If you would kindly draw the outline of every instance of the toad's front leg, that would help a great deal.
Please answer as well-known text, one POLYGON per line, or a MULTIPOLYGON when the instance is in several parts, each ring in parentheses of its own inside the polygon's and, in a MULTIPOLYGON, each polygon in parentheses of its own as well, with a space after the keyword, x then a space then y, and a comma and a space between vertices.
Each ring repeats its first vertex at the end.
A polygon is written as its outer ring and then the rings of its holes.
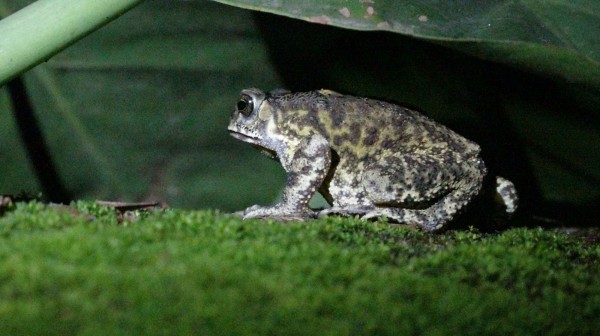
POLYGON ((320 135, 314 135, 304 138, 297 144, 286 149, 279 155, 283 166, 287 173, 286 185, 283 192, 282 201, 272 206, 260 206, 256 205, 245 209, 243 219, 256 218, 297 219, 304 219, 313 218, 317 215, 308 206, 308 202, 324 180, 330 167, 331 161, 331 150, 326 139, 320 135))

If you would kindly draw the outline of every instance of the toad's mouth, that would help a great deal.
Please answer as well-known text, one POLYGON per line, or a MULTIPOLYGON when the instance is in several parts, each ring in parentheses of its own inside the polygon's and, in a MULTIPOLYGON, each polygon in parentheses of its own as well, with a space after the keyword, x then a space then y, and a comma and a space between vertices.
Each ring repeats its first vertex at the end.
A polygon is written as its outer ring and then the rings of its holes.
POLYGON ((230 135, 239 140, 245 142, 255 145, 259 145, 259 140, 258 138, 247 135, 246 134, 231 130, 229 130, 230 135))
POLYGON ((229 130, 230 135, 239 140, 251 144, 255 148, 265 155, 272 159, 278 160, 278 157, 276 151, 270 148, 263 146, 258 138, 254 137, 235 131, 229 130))

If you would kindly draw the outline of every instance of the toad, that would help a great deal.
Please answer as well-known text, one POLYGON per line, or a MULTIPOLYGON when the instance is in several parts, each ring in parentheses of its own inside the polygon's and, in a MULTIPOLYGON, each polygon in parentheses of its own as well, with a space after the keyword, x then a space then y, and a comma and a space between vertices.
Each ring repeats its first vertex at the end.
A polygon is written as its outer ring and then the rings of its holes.
MULTIPOLYGON (((270 157, 279 161, 288 175, 281 201, 273 206, 251 206, 243 212, 243 218, 292 218, 303 219, 333 215, 359 216, 366 220, 384 217, 391 221, 416 226, 426 231, 436 231, 443 228, 480 192, 487 169, 480 155, 480 146, 418 112, 398 105, 368 98, 350 96, 327 90, 294 93, 280 89, 269 92, 251 88, 242 90, 228 127, 230 134, 237 139, 252 145, 270 157), (308 205, 310 199, 318 191, 332 207, 319 211, 311 210, 308 205)), ((514 184, 499 176, 496 181, 497 192, 504 204, 505 213, 511 214, 516 210, 517 196, 514 184)))

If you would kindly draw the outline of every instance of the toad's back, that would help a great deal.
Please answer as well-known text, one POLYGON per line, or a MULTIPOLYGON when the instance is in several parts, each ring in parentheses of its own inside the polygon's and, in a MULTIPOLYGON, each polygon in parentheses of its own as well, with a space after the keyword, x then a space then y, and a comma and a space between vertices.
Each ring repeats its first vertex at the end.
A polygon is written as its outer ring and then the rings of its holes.
POLYGON ((319 133, 326 137, 332 148, 341 153, 353 153, 358 157, 380 155, 386 152, 425 152, 437 155, 451 154, 455 157, 470 157, 478 154, 480 150, 479 146, 444 126, 415 111, 396 105, 372 99, 344 95, 328 90, 321 90, 285 95, 273 101, 274 107, 281 112, 279 124, 298 134, 319 133))

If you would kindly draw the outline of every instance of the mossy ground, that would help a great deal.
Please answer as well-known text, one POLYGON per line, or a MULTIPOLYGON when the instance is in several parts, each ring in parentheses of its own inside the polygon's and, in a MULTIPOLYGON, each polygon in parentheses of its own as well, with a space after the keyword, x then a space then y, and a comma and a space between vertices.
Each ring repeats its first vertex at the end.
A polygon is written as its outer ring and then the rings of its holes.
POLYGON ((0 329, 1 335, 70 334, 93 335, 258 334, 394 334, 460 335, 477 334, 595 334, 600 326, 600 245, 596 241, 554 230, 520 228, 492 234, 482 234, 471 231, 452 231, 434 235, 385 224, 337 218, 301 223, 245 221, 210 211, 159 210, 141 216, 137 221, 119 223, 113 211, 90 203, 76 203, 78 213, 53 208, 34 202, 20 204, 0 217, 0 329))

